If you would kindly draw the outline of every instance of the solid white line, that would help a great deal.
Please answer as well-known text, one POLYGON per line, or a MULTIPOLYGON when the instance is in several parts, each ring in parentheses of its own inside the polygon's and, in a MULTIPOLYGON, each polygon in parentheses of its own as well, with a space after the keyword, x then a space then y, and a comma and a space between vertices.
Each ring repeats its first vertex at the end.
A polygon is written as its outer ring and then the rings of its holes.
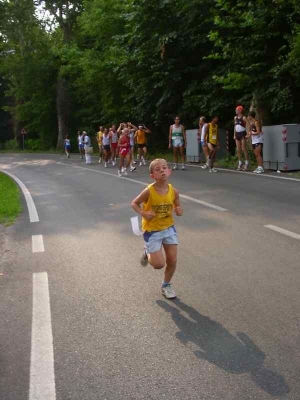
MULTIPOLYGON (((245 175, 258 176, 267 178, 271 178, 276 179, 293 181, 300 182, 300 179, 287 177, 278 176, 266 174, 256 174, 252 172, 246 171, 240 171, 224 168, 216 167, 217 170, 233 173, 245 175)), ((196 168, 200 169, 202 168, 198 165, 196 165, 188 164, 188 167, 196 168)))
POLYGON ((22 181, 14 175, 4 170, 0 170, 9 176, 13 179, 14 179, 21 189, 25 198, 27 205, 29 214, 30 222, 39 222, 39 219, 37 211, 31 195, 29 191, 22 181))
POLYGON ((296 239, 300 240, 300 235, 295 233, 288 230, 286 230, 277 226, 271 225, 264 225, 264 227, 265 227, 272 230, 280 233, 293 238, 296 239))
POLYGON ((53 343, 51 320, 50 301, 48 282, 48 276, 46 272, 33 273, 33 300, 32 323, 31 352, 30 375, 30 379, 29 400, 56 400, 54 366, 53 343))
MULTIPOLYGON (((124 176, 120 178, 115 174, 110 173, 102 171, 84 167, 71 165, 69 164, 59 162, 60 165, 72 166, 73 168, 77 168, 97 172, 106 175, 108 175, 121 180, 125 180, 146 186, 150 184, 145 182, 136 180, 131 178, 125 177, 124 176)), ((214 209, 220 211, 229 211, 226 209, 207 202, 199 200, 195 198, 182 194, 180 194, 180 198, 196 203, 200 204, 206 207, 214 209)))
POLYGON ((43 239, 43 235, 32 235, 32 252, 35 253, 39 252, 43 252, 45 251, 44 246, 43 239))

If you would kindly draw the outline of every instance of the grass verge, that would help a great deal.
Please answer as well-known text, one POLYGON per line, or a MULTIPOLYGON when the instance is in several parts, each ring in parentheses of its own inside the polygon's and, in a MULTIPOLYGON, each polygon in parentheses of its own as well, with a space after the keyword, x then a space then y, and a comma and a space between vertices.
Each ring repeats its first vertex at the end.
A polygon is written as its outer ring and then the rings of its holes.
POLYGON ((7 226, 12 225, 16 220, 22 209, 21 205, 20 196, 20 192, 18 187, 16 183, 8 176, 0 172, 0 224, 7 226))

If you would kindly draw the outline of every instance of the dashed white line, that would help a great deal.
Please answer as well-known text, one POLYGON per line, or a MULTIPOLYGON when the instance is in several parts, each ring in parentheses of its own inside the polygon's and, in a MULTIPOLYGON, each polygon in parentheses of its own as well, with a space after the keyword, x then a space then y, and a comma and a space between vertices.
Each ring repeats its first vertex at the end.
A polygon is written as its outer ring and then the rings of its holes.
POLYGON ((50 300, 48 282, 48 276, 46 272, 33 273, 33 299, 32 322, 31 352, 30 373, 30 379, 29 400, 40 400, 44 399, 51 400, 56 400, 54 365, 53 345, 53 341, 51 321, 50 300))
MULTIPOLYGON (((113 174, 108 172, 92 169, 94 168, 89 168, 78 166, 76 166, 60 162, 57 163, 57 164, 69 166, 69 167, 82 169, 91 171, 99 173, 117 178, 121 180, 125 180, 146 186, 150 185, 149 184, 149 183, 141 181, 126 177, 119 178, 116 174, 113 174)), ((196 203, 200 204, 206 207, 214 209, 220 211, 229 211, 226 209, 221 207, 195 198, 182 194, 180 194, 180 198, 196 203)))
POLYGON ((39 222, 39 219, 37 211, 31 195, 29 191, 22 181, 14 175, 4 170, 0 171, 4 173, 11 177, 20 187, 24 195, 27 205, 29 214, 30 222, 39 222))
POLYGON ((45 251, 43 239, 43 235, 32 235, 32 252, 35 253, 39 252, 43 252, 45 251))
POLYGON ((300 240, 300 234, 297 234, 293 232, 279 227, 274 225, 264 225, 264 227, 265 227, 272 230, 285 235, 293 238, 296 239, 300 240))

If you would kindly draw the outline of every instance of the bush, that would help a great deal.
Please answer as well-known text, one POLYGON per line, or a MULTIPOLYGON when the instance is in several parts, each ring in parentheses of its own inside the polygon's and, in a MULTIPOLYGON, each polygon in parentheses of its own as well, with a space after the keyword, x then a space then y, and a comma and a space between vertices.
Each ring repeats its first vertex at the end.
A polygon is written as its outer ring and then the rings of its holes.
POLYGON ((7 150, 17 150, 19 149, 19 145, 16 139, 12 139, 7 141, 4 143, 4 149, 7 150))

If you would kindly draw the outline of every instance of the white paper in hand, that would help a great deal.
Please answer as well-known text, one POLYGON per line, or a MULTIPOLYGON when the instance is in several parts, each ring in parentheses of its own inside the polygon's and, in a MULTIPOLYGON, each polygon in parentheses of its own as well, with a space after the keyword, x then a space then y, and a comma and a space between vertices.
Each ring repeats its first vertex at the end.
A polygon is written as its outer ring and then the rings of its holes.
POLYGON ((131 222, 133 233, 137 236, 143 235, 143 232, 140 230, 139 225, 139 221, 137 216, 133 217, 131 217, 131 222))

